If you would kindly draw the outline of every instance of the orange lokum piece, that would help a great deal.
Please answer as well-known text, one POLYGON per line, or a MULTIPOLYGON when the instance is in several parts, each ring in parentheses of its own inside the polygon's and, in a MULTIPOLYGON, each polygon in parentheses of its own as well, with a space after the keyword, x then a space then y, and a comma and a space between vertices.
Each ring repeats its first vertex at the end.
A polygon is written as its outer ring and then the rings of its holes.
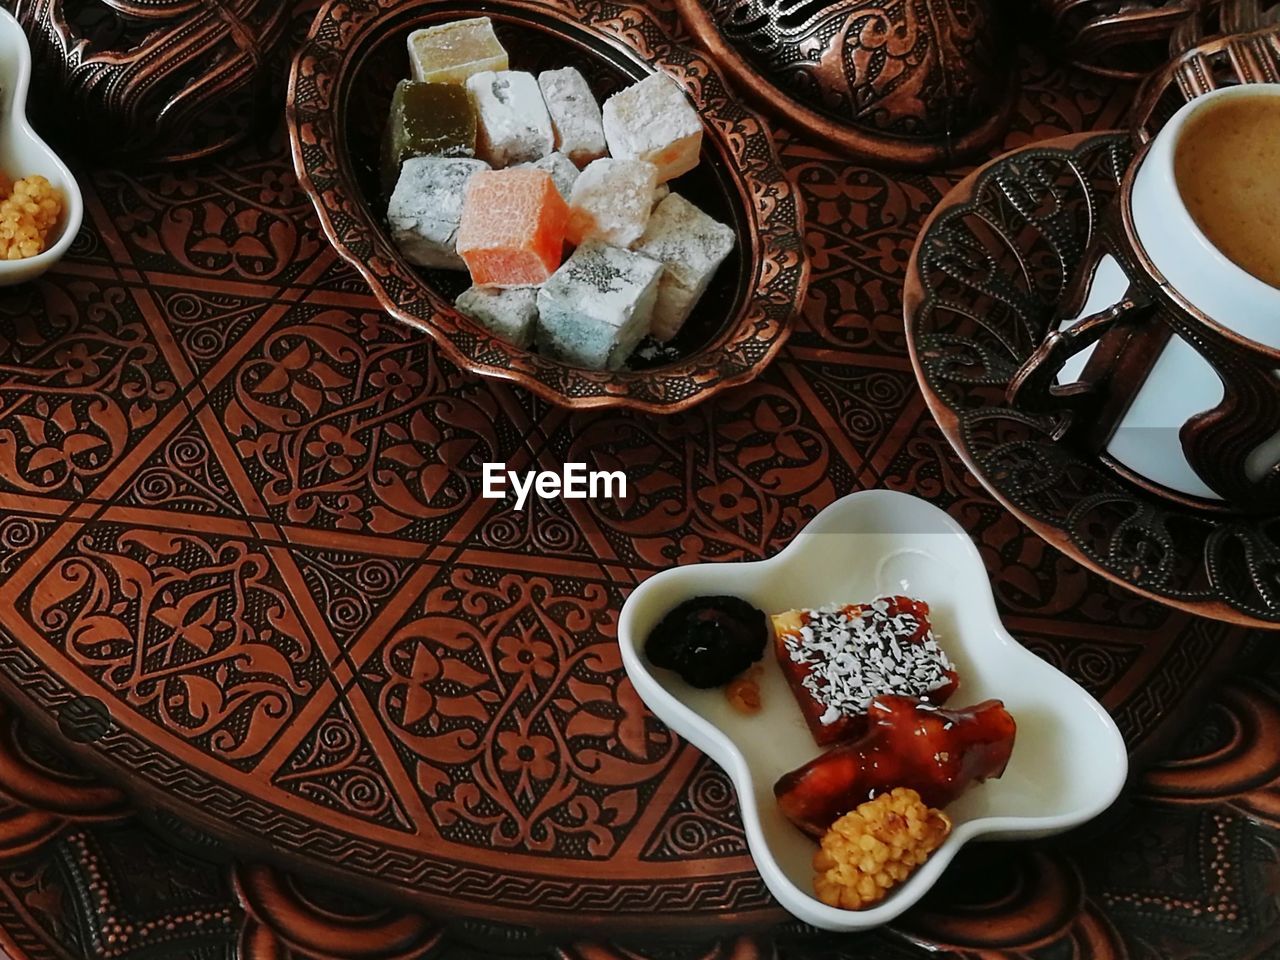
POLYGON ((533 167, 477 172, 468 182, 457 240, 457 251, 470 271, 474 284, 505 286, 541 284, 560 266, 563 256, 568 207, 549 174, 533 167))

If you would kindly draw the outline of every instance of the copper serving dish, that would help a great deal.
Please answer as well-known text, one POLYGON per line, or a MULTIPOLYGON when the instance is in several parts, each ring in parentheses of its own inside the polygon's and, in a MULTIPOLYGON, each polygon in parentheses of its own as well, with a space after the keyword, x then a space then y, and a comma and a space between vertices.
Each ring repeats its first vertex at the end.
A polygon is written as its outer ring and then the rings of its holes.
POLYGON ((406 33, 424 25, 474 15, 475 7, 462 0, 382 0, 362 5, 331 4, 321 13, 294 61, 286 114, 299 181, 314 201, 325 232, 339 253, 359 269, 388 313, 431 334, 451 360, 471 372, 514 381, 553 403, 572 408, 614 406, 673 413, 756 376, 781 348, 807 289, 808 267, 803 248, 801 199, 779 166, 768 124, 730 95, 722 76, 707 58, 674 42, 650 12, 642 6, 604 7, 582 0, 539 3, 502 0, 484 7, 512 55, 512 68, 534 70, 570 64, 580 67, 600 98, 657 69, 683 83, 705 121, 703 163, 674 186, 738 233, 738 244, 681 334, 645 369, 605 372, 573 368, 496 339, 457 312, 451 302, 469 281, 464 273, 418 270, 400 256, 386 231, 376 175, 378 147, 392 87, 407 72, 406 33))

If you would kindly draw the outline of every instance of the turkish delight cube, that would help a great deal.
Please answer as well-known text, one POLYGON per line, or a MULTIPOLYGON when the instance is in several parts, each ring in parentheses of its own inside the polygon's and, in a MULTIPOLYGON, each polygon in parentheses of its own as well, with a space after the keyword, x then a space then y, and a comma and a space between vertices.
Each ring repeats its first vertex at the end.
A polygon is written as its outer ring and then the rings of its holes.
POLYGON ((659 72, 615 94, 606 101, 603 111, 603 126, 609 150, 613 157, 646 160, 658 167, 658 181, 665 182, 691 170, 698 164, 702 137, 702 122, 680 86, 659 72))
POLYGON ((574 184, 579 176, 579 169, 562 153, 557 151, 534 161, 518 165, 522 167, 530 167, 547 172, 551 177, 562 197, 569 202, 574 184))
POLYGON ((549 357, 590 369, 619 369, 648 332, 662 265, 648 257, 591 240, 579 247, 558 271, 543 285, 538 294, 539 319, 535 338, 539 351, 549 357))
POLYGON ((615 246, 628 247, 641 237, 649 220, 657 174, 656 168, 646 161, 603 158, 591 163, 577 179, 572 189, 567 237, 575 245, 591 239, 598 239, 615 246))
POLYGON ((468 182, 457 240, 457 250, 469 269, 475 285, 519 286, 543 283, 562 263, 568 208, 548 173, 531 167, 479 172, 468 182))
POLYGON ((508 55, 495 35, 490 18, 480 17, 446 23, 414 31, 407 37, 412 77, 417 81, 454 84, 461 84, 474 74, 485 71, 502 71, 508 68, 508 55))
POLYGON ((567 155, 580 168, 606 154, 606 148, 601 109, 585 78, 575 67, 540 72, 538 80, 552 122, 556 149, 567 155))
POLYGON ((466 266, 456 251, 456 241, 460 226, 466 185, 473 175, 489 168, 480 160, 460 158, 419 157, 405 161, 388 207, 388 218, 393 240, 409 262, 422 266, 462 270, 466 266))
POLYGON ((538 315, 537 304, 537 288, 532 286, 513 287, 473 286, 459 295, 455 303, 459 311, 472 319, 498 337, 526 349, 532 341, 534 329, 538 315))
POLYGON ((384 188, 389 191, 395 186, 402 164, 410 158, 424 156, 457 157, 474 157, 476 142, 476 115, 465 90, 457 85, 417 82, 403 79, 395 88, 384 138, 382 155, 384 188))
POLYGON ((652 321, 652 334, 658 341, 667 342, 677 334, 706 290, 716 271, 734 247, 735 237, 733 229, 720 223, 678 194, 672 193, 663 199, 654 210, 643 235, 633 249, 665 264, 652 321))
POLYGON ((543 157, 553 150, 554 140, 550 118, 536 80, 530 72, 508 71, 482 72, 467 78, 466 87, 476 111, 478 120, 477 155, 497 169, 543 157))

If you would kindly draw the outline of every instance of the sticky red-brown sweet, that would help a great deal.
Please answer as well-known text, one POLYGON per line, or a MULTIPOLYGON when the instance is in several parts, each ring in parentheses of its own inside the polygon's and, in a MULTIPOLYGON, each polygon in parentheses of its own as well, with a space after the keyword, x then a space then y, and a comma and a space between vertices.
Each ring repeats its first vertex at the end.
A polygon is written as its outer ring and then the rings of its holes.
POLYGON ((870 603, 791 611, 773 616, 776 655, 817 744, 824 746, 856 738, 866 730, 866 713, 873 700, 883 695, 905 695, 922 698, 936 705, 944 704, 959 685, 958 675, 933 634, 928 603, 902 596, 889 596, 870 603))
POLYGON ((876 699, 869 712, 867 733, 858 741, 838 746, 778 780, 773 790, 783 814, 805 832, 819 838, 842 815, 874 797, 898 787, 913 788, 930 808, 944 808, 973 783, 1002 775, 1010 757, 1016 733, 1015 721, 999 700, 989 700, 964 710, 946 710, 912 697, 888 696, 876 699))

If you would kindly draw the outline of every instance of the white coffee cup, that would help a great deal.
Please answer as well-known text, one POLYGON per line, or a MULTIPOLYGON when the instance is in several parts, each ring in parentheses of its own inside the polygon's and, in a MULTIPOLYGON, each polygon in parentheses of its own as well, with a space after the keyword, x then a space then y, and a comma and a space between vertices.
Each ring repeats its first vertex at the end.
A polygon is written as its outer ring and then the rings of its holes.
MULTIPOLYGON (((1245 271, 1216 248, 1195 222, 1181 196, 1175 173, 1176 151, 1191 117, 1231 97, 1280 97, 1280 84, 1250 84, 1215 90, 1184 105, 1137 159, 1116 202, 1121 204, 1128 272, 1112 251, 1098 258, 1082 308, 1059 324, 1058 334, 1067 334, 1088 319, 1116 308, 1135 289, 1153 289, 1164 310, 1187 316, 1163 346, 1142 383, 1123 388, 1133 394, 1105 444, 1105 454, 1124 471, 1184 498, 1219 503, 1230 498, 1211 486, 1187 457, 1182 430, 1192 420, 1222 405, 1226 391, 1218 369, 1190 340, 1198 340, 1197 330, 1254 346, 1263 355, 1280 349, 1280 290, 1245 271)), ((1280 431, 1251 441, 1244 470, 1256 483, 1280 466, 1280 431)), ((1062 363, 1056 381, 1058 390, 1082 379, 1087 364, 1108 343, 1095 335, 1084 338, 1089 344, 1062 363)), ((1280 406, 1280 366, 1274 368, 1276 404, 1280 406)))

